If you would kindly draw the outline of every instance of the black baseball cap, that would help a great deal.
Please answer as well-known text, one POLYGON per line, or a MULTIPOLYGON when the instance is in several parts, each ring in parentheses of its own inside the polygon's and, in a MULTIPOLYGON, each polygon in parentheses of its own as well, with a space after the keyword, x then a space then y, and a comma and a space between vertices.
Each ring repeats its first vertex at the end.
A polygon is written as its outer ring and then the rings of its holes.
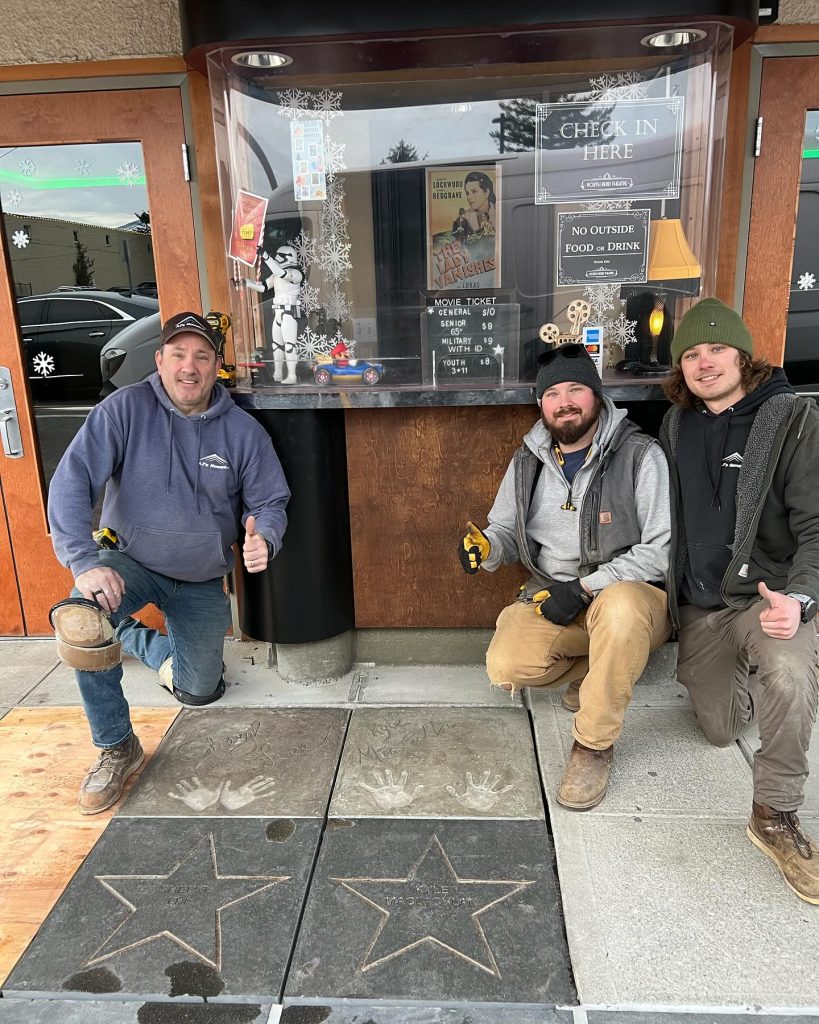
POLYGON ((160 346, 165 344, 178 334, 187 333, 195 333, 205 338, 219 355, 219 346, 213 331, 207 321, 201 315, 188 311, 174 315, 167 320, 162 327, 160 338, 160 346))

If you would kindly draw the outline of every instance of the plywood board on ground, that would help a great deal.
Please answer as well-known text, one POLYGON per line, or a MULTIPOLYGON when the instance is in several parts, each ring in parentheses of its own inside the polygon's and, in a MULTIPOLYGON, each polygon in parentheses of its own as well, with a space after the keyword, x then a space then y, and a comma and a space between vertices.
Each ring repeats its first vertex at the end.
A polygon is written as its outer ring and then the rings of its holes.
MULTIPOLYGON (((5 978, 116 810, 116 807, 93 817, 81 817, 76 808, 77 790, 81 779, 96 757, 82 708, 46 707, 13 709, 0 721, 0 904, 4 908, 0 922, 0 980, 5 978)), ((176 708, 132 710, 132 719, 148 760, 177 713, 176 708)))

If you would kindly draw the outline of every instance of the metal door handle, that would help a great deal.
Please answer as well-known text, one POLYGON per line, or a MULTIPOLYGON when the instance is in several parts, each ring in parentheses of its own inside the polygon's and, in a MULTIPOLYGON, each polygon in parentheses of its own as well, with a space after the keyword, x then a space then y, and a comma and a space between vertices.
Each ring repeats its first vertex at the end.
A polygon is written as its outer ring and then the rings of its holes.
POLYGON ((11 378, 8 368, 0 366, 0 434, 5 455, 10 458, 18 458, 23 457, 23 451, 11 378))
POLYGON ((103 337, 105 336, 105 332, 99 331, 101 332, 91 332, 89 333, 89 337, 103 337))

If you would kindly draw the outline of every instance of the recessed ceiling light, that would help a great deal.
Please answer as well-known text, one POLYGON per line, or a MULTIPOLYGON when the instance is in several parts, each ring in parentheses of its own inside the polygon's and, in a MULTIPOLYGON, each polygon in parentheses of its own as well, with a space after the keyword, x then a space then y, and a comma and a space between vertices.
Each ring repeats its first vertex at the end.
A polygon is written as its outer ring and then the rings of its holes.
POLYGON ((232 62, 240 66, 258 69, 273 69, 282 67, 292 63, 292 58, 283 54, 267 51, 247 51, 231 55, 232 62))
POLYGON ((650 34, 641 39, 641 44, 646 47, 663 48, 674 48, 689 45, 705 38, 707 34, 704 30, 693 28, 679 28, 650 34))

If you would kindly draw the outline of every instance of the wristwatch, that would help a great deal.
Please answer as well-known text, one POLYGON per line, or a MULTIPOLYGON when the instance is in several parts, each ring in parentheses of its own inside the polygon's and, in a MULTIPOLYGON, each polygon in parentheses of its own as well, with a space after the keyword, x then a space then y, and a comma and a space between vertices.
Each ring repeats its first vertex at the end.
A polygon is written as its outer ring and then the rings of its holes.
POLYGON ((795 592, 791 592, 785 595, 798 601, 801 607, 801 623, 808 623, 813 620, 817 612, 817 602, 810 596, 795 592))

